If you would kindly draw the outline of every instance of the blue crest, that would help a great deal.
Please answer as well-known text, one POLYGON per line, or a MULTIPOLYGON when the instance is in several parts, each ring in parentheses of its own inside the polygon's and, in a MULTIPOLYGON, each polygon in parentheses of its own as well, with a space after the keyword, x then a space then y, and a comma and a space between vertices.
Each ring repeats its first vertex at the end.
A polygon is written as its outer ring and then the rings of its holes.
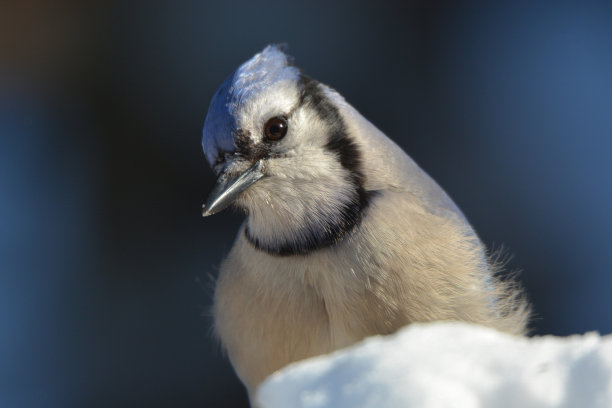
POLYGON ((264 50, 243 64, 229 77, 223 83, 213 97, 204 124, 203 131, 202 146, 207 159, 212 167, 220 154, 235 151, 234 135, 237 129, 236 116, 243 105, 262 91, 276 82, 284 80, 297 80, 299 76, 299 70, 289 64, 290 60, 279 46, 267 46, 264 50))

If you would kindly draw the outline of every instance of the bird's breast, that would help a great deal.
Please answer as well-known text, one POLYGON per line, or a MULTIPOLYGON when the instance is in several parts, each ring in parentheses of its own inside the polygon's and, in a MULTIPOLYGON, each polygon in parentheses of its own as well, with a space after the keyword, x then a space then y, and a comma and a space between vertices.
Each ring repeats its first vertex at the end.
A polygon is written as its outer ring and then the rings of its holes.
POLYGON ((352 281, 346 277, 356 278, 356 268, 338 261, 338 256, 334 249, 323 249, 308 255, 285 257, 271 255, 257 249, 244 238, 244 233, 240 231, 237 241, 221 268, 215 293, 215 327, 239 376, 248 387, 253 387, 271 373, 291 362, 326 353, 353 343, 369 334, 359 321, 364 315, 354 308, 364 306, 363 285, 352 281))

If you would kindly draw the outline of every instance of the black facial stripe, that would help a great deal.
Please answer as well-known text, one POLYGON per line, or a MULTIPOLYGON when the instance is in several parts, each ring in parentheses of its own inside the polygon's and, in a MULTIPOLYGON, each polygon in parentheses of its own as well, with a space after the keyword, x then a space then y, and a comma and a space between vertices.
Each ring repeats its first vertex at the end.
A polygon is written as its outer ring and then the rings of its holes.
POLYGON ((363 177, 360 170, 361 164, 361 154, 355 142, 349 138, 343 119, 335 106, 328 99, 324 94, 318 82, 302 74, 300 81, 302 87, 302 91, 300 103, 302 105, 308 104, 315 109, 321 118, 327 123, 329 130, 329 138, 325 148, 337 154, 343 167, 355 174, 357 174, 361 180, 363 177))
POLYGON ((234 144, 236 148, 235 151, 231 152, 220 150, 215 161, 211 167, 215 169, 230 157, 237 155, 253 163, 264 158, 273 158, 288 157, 284 152, 276 152, 271 149, 275 142, 275 141, 264 140, 259 143, 253 142, 251 138, 251 133, 249 130, 241 129, 237 129, 233 134, 234 144))
POLYGON ((234 134, 233 138, 237 151, 244 153, 248 152, 251 148, 253 144, 252 143, 250 137, 250 131, 243 129, 237 129, 234 134))
POLYGON ((247 160, 253 163, 269 155, 270 149, 268 145, 260 143, 253 143, 251 137, 251 133, 249 130, 237 129, 234 135, 234 143, 236 147, 236 153, 238 154, 247 160))
POLYGON ((322 90, 320 83, 302 74, 300 78, 300 82, 302 86, 301 104, 310 104, 314 107, 321 118, 326 121, 329 127, 329 137, 326 147, 329 151, 334 152, 339 158, 342 166, 349 171, 359 197, 359 204, 360 210, 365 209, 368 205, 368 194, 363 187, 364 181, 364 177, 361 170, 362 158, 358 147, 354 141, 349 137, 343 120, 338 110, 325 95, 322 90))
POLYGON ((350 181, 354 187, 355 195, 354 200, 342 207, 339 214, 335 214, 316 226, 306 226, 300 231, 296 231, 297 239, 293 242, 288 242, 271 244, 262 242, 256 237, 252 236, 248 228, 245 229, 245 236, 256 248, 272 255, 282 256, 295 255, 305 255, 318 249, 328 247, 339 242, 352 230, 357 226, 374 193, 367 192, 363 186, 364 178, 361 168, 361 154, 357 145, 348 135, 343 119, 337 109, 325 95, 319 83, 306 76, 301 76, 300 81, 301 92, 300 106, 308 105, 315 110, 328 127, 328 141, 324 148, 337 155, 341 164, 349 173, 350 181))

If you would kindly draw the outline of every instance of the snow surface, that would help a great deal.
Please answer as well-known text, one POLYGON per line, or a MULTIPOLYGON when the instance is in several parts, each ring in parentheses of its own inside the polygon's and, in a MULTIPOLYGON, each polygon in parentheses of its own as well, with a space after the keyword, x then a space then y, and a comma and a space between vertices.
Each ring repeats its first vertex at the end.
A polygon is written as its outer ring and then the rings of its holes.
POLYGON ((350 348, 293 364, 269 377, 258 390, 257 401, 262 408, 276 408, 299 407, 307 408, 410 407, 428 408, 449 407, 473 408, 538 407, 612 407, 612 335, 602 337, 596 333, 566 337, 551 336, 527 338, 508 335, 488 328, 461 323, 441 323, 411 325, 394 335, 371 337, 350 348))

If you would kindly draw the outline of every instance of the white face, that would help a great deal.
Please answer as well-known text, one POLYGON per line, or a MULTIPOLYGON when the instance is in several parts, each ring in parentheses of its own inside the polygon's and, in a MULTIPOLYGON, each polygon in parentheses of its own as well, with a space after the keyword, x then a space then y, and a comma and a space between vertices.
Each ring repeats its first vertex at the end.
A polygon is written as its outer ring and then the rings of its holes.
MULTIPOLYGON (((324 230, 343 222, 343 208, 354 204, 357 199, 349 171, 342 166, 336 153, 326 148, 328 142, 330 127, 310 105, 298 105, 283 113, 287 119, 288 130, 284 138, 278 141, 270 143, 270 153, 265 160, 265 172, 266 176, 249 188, 238 200, 238 204, 247 208, 250 215, 248 226, 251 233, 264 243, 271 245, 276 241, 291 242, 297 243, 306 239, 318 229, 324 230)), ((263 124, 270 118, 265 116, 262 120, 254 122, 250 132, 260 138, 261 143, 263 124)))
POLYGON ((300 78, 298 69, 286 65, 286 56, 282 65, 267 63, 266 67, 272 66, 282 71, 274 75, 267 70, 265 75, 259 75, 260 66, 255 74, 249 70, 266 58, 256 57, 242 66, 235 75, 228 91, 231 96, 222 98, 223 105, 214 99, 206 122, 204 144, 209 161, 216 154, 214 167, 218 174, 242 174, 257 161, 262 161, 264 176, 239 195, 235 203, 248 211, 247 235, 256 245, 273 253, 304 253, 308 249, 332 244, 356 222, 362 202, 360 175, 342 163, 339 144, 350 144, 348 151, 357 154, 337 110, 329 100, 324 100, 323 86, 309 79, 300 78), (228 109, 232 122, 232 150, 228 151, 227 134, 219 135, 221 127, 209 126, 211 114, 222 111, 215 103, 228 109), (267 124, 274 118, 281 120, 287 131, 278 138, 270 138, 266 131, 267 124), (337 143, 332 147, 330 142, 334 137, 337 143))

